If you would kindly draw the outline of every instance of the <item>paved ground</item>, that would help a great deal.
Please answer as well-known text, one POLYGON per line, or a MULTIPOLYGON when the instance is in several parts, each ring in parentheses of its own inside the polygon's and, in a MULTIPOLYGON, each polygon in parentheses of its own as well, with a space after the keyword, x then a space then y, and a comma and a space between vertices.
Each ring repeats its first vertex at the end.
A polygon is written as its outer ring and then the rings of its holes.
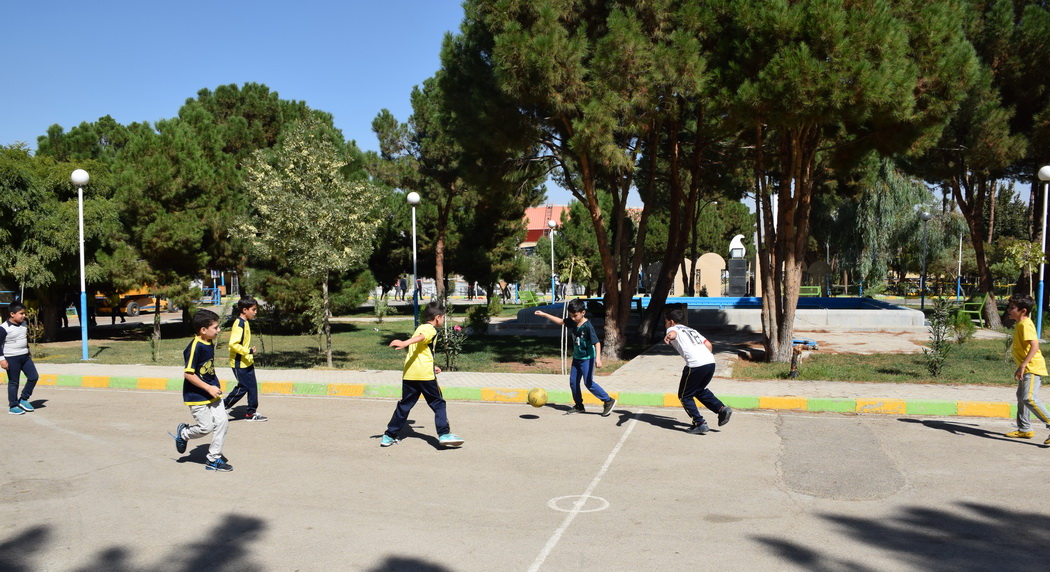
POLYGON ((0 418, 0 570, 171 570, 363 570, 367 571, 640 570, 677 569, 841 571, 1038 569, 1050 537, 1045 500, 1049 493, 1050 450, 1037 443, 1002 439, 1009 421, 740 411, 728 425, 705 436, 687 435, 682 411, 660 408, 618 407, 613 416, 564 415, 562 407, 450 402, 452 428, 468 440, 460 450, 437 446, 431 414, 424 404, 417 405, 406 440, 384 449, 377 442, 395 402, 385 399, 265 396, 268 423, 231 422, 225 453, 235 468, 232 473, 210 473, 201 465, 207 440, 192 441, 187 455, 178 455, 167 432, 189 417, 176 392, 72 389, 49 388, 35 413, 0 418))

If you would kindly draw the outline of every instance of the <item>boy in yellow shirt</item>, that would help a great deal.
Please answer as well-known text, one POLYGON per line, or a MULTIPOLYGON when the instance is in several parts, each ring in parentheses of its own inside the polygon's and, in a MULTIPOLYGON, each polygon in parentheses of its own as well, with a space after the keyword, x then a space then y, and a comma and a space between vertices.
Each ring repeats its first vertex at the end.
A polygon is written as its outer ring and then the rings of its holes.
POLYGON ((247 394, 247 408, 244 419, 256 422, 266 422, 268 418, 258 413, 258 387, 254 365, 254 358, 257 348, 251 344, 251 334, 250 321, 256 317, 258 304, 254 297, 246 296, 239 299, 236 306, 238 315, 232 326, 229 343, 230 365, 238 384, 225 399, 224 405, 227 411, 232 411, 233 406, 247 394))
MULTIPOLYGON (((1039 337, 1029 315, 1034 305, 1034 300, 1029 296, 1016 294, 1010 298, 1006 312, 1007 317, 1016 321, 1011 350, 1018 367, 1013 377, 1018 381, 1017 396, 1018 401, 1016 421, 1017 430, 1004 434, 1006 437, 1028 439, 1033 437, 1030 415, 1034 412, 1050 429, 1050 414, 1039 399, 1038 394, 1042 377, 1047 375, 1046 363, 1039 349, 1039 337)), ((1050 446, 1050 437, 1043 443, 1050 446)))
POLYGON ((395 349, 408 349, 404 365, 402 398, 398 402, 389 424, 381 439, 380 446, 386 447, 400 442, 399 434, 407 420, 411 410, 422 394, 435 414, 435 427, 439 436, 439 443, 446 446, 461 446, 465 440, 450 432, 445 403, 435 375, 441 371, 435 364, 429 344, 436 336, 438 327, 443 325, 445 318, 445 309, 439 302, 430 302, 425 309, 424 317, 425 323, 419 325, 409 340, 393 340, 388 346, 395 349))

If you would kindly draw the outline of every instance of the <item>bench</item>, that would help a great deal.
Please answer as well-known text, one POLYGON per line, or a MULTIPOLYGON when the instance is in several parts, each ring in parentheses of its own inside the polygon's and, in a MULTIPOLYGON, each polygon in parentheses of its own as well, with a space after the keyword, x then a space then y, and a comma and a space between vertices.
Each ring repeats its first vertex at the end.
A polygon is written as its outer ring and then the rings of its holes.
POLYGON ((989 294, 985 293, 981 298, 973 298, 963 302, 959 309, 959 313, 967 316, 972 321, 976 320, 980 327, 984 328, 983 308, 987 303, 989 294))
POLYGON ((821 286, 800 286, 799 291, 799 297, 821 297, 821 286))
POLYGON ((518 291, 519 297, 523 307, 530 307, 537 306, 541 305, 540 299, 535 292, 531 291, 518 291))

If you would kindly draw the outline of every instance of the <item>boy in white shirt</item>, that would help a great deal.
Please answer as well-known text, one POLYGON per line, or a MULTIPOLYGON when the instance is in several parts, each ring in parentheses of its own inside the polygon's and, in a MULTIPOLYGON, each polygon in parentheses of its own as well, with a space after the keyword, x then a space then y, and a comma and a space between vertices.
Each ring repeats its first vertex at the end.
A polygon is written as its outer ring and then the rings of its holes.
POLYGON ((710 430, 707 423, 694 402, 694 398, 698 400, 707 408, 718 415, 718 426, 722 426, 729 422, 733 410, 721 402, 708 388, 715 372, 715 360, 710 342, 697 331, 682 324, 684 317, 683 310, 675 308, 664 311, 666 333, 664 342, 672 346, 684 358, 686 365, 683 370, 678 391, 678 395, 683 407, 692 419, 694 425, 687 431, 692 434, 705 434, 710 430))

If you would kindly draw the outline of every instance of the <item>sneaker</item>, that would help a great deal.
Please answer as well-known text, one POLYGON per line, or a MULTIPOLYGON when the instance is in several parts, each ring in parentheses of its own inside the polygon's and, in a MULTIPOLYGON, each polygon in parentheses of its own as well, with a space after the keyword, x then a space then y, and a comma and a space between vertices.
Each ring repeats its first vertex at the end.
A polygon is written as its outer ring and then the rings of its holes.
POLYGON ((179 454, 185 453, 187 446, 188 441, 183 436, 183 430, 187 428, 188 424, 184 423, 180 423, 177 428, 175 436, 175 443, 177 451, 179 454))
POLYGON ((225 462, 224 458, 220 456, 221 457, 211 461, 207 462, 205 465, 206 470, 211 470, 219 472, 229 472, 233 470, 232 466, 225 462))
POLYGON ((388 435, 384 434, 381 439, 380 446, 383 447, 387 447, 399 443, 400 439, 392 437, 388 435))
POLYGON ((448 446, 461 446, 464 442, 463 438, 451 433, 447 433, 439 436, 439 440, 440 444, 448 446))
POLYGON ((247 416, 245 421, 258 422, 264 422, 268 421, 268 418, 257 413, 252 414, 247 416))
POLYGON ((22 415, 26 412, 21 407, 17 406, 9 408, 9 414, 16 415, 22 415))
POLYGON ((1044 445, 1050 445, 1050 437, 1049 437, 1044 441, 1044 445))
POLYGON ((702 435, 708 433, 709 429, 709 426, 706 421, 698 425, 694 423, 694 425, 686 432, 693 434, 702 435))
POLYGON ((616 398, 610 398, 609 400, 604 402, 603 406, 603 410, 601 416, 605 417, 610 415, 613 409, 617 402, 616 398))
POLYGON ((26 412, 33 412, 34 408, 28 400, 22 399, 24 400, 20 400, 18 406, 26 412))
POLYGON ((719 427, 723 426, 729 422, 733 411, 730 407, 724 406, 718 413, 718 425, 719 427))
POLYGON ((1029 439, 1035 436, 1033 431, 1024 431, 1016 430, 1005 434, 1005 437, 1012 438, 1018 438, 1029 439))
POLYGON ((581 404, 579 405, 575 405, 565 413, 567 415, 579 413, 584 413, 585 409, 583 405, 581 404))

